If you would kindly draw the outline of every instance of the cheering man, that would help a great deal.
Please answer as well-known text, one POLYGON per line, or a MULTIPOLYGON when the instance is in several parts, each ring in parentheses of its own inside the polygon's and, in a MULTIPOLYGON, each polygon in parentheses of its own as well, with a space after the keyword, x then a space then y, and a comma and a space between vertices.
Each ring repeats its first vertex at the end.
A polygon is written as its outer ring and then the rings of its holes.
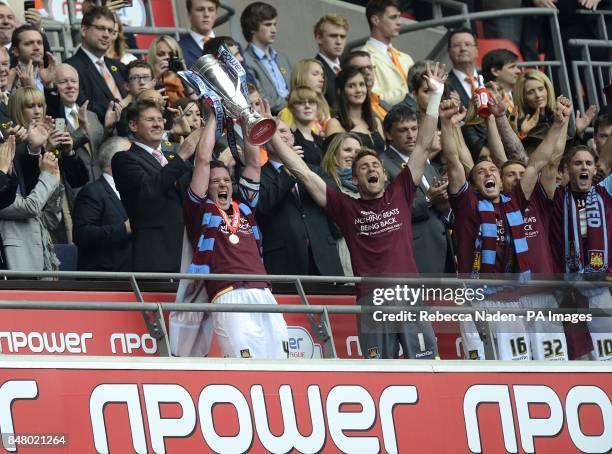
MULTIPOLYGON (((259 196, 260 175, 259 148, 245 141, 244 148, 245 165, 239 181, 238 196, 235 201, 232 196, 232 182, 228 168, 219 161, 211 161, 215 138, 215 115, 209 114, 197 151, 194 171, 184 204, 184 217, 188 236, 194 252, 192 263, 188 269, 189 273, 240 274, 266 274, 261 255, 261 239, 254 215, 259 196)), ((281 359, 288 357, 288 331, 281 313, 233 313, 213 312, 213 329, 224 356, 229 357, 281 359)), ((219 304, 277 304, 269 288, 269 283, 237 280, 225 281, 206 281, 206 289, 211 302, 219 304)))
MULTIPOLYGON (((539 173, 550 161, 563 125, 572 110, 568 99, 560 97, 555 107, 555 121, 544 140, 532 155, 518 184, 514 185, 509 193, 502 193, 502 182, 499 170, 493 162, 487 159, 479 160, 470 172, 471 188, 466 179, 465 170, 459 159, 460 147, 465 146, 459 127, 460 116, 458 103, 452 100, 444 101, 441 108, 443 151, 448 165, 449 187, 452 208, 455 214, 455 229, 457 237, 458 272, 476 279, 482 274, 517 273, 520 280, 529 279, 531 273, 530 264, 530 253, 524 227, 524 214, 537 182, 539 173)), ((499 359, 525 360, 530 358, 530 345, 524 323, 518 322, 496 323, 492 325, 499 359)), ((471 359, 484 359, 484 348, 473 321, 465 321, 460 323, 465 355, 471 359)), ((489 297, 482 303, 488 307, 519 306, 514 292, 500 292, 493 294, 493 289, 489 288, 489 297)))
MULTIPOLYGON (((387 179, 381 160, 374 151, 364 150, 358 153, 352 165, 353 182, 359 190, 360 198, 354 199, 325 184, 321 177, 309 169, 302 159, 276 135, 272 139, 274 147, 286 167, 305 187, 312 197, 339 226, 347 242, 355 276, 417 274, 417 269, 413 254, 411 217, 413 200, 427 161, 427 151, 432 141, 437 125, 438 110, 446 76, 443 65, 436 64, 433 70, 428 66, 426 78, 430 89, 430 96, 426 118, 420 128, 415 147, 405 168, 385 190, 387 179)), ((402 324, 392 330, 388 322, 379 322, 375 328, 365 326, 366 315, 362 315, 359 325, 359 337, 362 353, 368 358, 398 358, 400 342, 406 358, 433 359, 437 354, 435 337, 430 323, 416 321, 402 324)), ((358 288, 358 298, 361 305, 369 304, 372 299, 363 288, 358 288)))

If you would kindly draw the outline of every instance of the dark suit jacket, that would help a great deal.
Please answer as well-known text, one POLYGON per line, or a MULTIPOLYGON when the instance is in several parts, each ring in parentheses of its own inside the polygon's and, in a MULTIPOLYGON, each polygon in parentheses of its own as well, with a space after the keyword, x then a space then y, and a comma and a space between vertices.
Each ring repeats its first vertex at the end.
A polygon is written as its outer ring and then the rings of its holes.
POLYGON ((198 45, 190 34, 186 34, 181 37, 179 44, 182 50, 185 64, 188 70, 196 60, 203 55, 203 51, 198 45))
MULTIPOLYGON (((426 200, 427 191, 421 182, 417 189, 413 203, 412 212, 413 249, 418 270, 421 274, 453 272, 453 261, 452 244, 447 232, 446 225, 438 211, 426 200)), ((384 167, 388 174, 391 181, 402 171, 404 162, 393 149, 387 148, 381 155, 384 167)), ((441 177, 431 164, 427 164, 424 171, 427 181, 431 183, 435 177, 441 177)))
MULTIPOLYGON (((291 190, 296 181, 285 172, 277 172, 269 161, 261 168, 261 184, 259 200, 256 213, 258 224, 262 232, 262 243, 264 264, 269 274, 309 274, 309 245, 312 252, 313 259, 321 275, 343 275, 342 268, 337 250, 336 241, 332 235, 327 217, 311 198, 303 185, 299 184, 299 201, 294 195, 291 190)), ((312 169, 321 174, 317 169, 312 169)))
MULTIPOLYGON (((278 95, 274 82, 268 71, 267 65, 258 58, 253 49, 253 45, 249 44, 244 53, 245 65, 251 70, 257 81, 257 87, 263 97, 267 99, 270 103, 272 113, 275 115, 286 106, 286 99, 278 95)), ((277 64, 282 74, 288 88, 290 87, 291 71, 292 67, 288 57, 284 54, 278 53, 276 59, 277 64)))
MULTIPOLYGON (((109 103, 113 98, 112 94, 95 64, 90 59, 80 47, 79 50, 71 57, 65 61, 76 69, 79 74, 79 79, 80 89, 77 104, 81 105, 87 100, 89 100, 89 109, 96 113, 101 123, 104 124, 104 116, 108 107, 109 103)), ((116 84, 123 98, 126 94, 126 89, 124 85, 124 76, 125 66, 119 61, 105 57, 104 58, 106 65, 116 84)))
POLYGON ((102 177, 82 188, 76 199, 73 214, 73 239, 78 248, 78 262, 77 269, 85 271, 132 271, 131 263, 132 255, 131 244, 125 226, 125 222, 128 218, 121 201, 105 179, 102 177))
POLYGON ((323 66, 325 75, 326 84, 326 88, 324 96, 328 103, 333 110, 335 107, 335 89, 334 89, 336 73, 318 53, 315 58, 321 62, 323 66))
POLYGON ((471 94, 466 92, 461 82, 452 70, 449 73, 447 81, 451 88, 451 90, 455 90, 459 93, 461 100, 463 106, 467 109, 470 102, 471 94))
POLYGON ((190 178, 191 166, 174 153, 164 152, 169 163, 162 168, 158 161, 149 153, 136 145, 132 145, 131 150, 114 154, 111 165, 116 186, 121 195, 121 199, 130 220, 132 230, 133 264, 134 271, 162 272, 179 272, 184 227, 182 211, 182 183, 190 178))

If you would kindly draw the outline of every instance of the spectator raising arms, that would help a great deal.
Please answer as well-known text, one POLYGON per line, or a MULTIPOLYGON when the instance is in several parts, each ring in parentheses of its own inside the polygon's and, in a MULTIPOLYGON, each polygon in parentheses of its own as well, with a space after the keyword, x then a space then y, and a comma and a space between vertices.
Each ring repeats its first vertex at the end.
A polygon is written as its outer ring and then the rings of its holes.
MULTIPOLYGON (((428 70, 427 78, 432 92, 425 121, 421 125, 415 148, 406 167, 396 179, 386 188, 386 175, 379 157, 374 151, 361 151, 352 163, 353 182, 358 189, 361 198, 355 199, 329 186, 298 157, 292 149, 284 144, 278 134, 272 138, 272 142, 285 166, 302 183, 313 198, 338 225, 347 241, 355 274, 359 276, 394 274, 416 274, 417 270, 412 247, 412 231, 411 227, 412 203, 417 186, 420 184, 427 158, 427 150, 430 146, 436 130, 439 105, 446 76, 444 68, 436 64, 432 72, 428 70), (387 219, 386 223, 379 223, 378 219, 387 219)), ((388 323, 371 324, 372 317, 364 314, 359 321, 359 337, 362 351, 367 358, 398 358, 400 342, 406 358, 436 358, 437 351, 434 333, 430 323, 415 322, 394 326, 388 323)), ((372 301, 368 291, 360 286, 358 290, 359 303, 367 305, 372 301)), ((389 301, 384 304, 396 304, 389 301)))
POLYGON ((336 133, 350 131, 358 135, 363 145, 380 153, 384 150, 385 145, 381 122, 374 115, 368 98, 369 94, 365 80, 365 74, 363 69, 351 65, 342 70, 336 79, 336 92, 338 104, 334 117, 328 123, 325 136, 329 137, 336 133))

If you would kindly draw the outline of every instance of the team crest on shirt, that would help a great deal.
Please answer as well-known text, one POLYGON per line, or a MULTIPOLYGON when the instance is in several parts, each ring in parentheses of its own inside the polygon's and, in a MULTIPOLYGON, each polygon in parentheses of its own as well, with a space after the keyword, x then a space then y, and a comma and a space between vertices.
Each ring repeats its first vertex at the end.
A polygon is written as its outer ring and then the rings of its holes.
POLYGON ((240 350, 240 354, 241 358, 251 358, 250 350, 248 349, 242 349, 244 350, 240 350))
POLYGON ((476 272, 480 272, 481 266, 481 253, 480 251, 476 251, 474 254, 473 264, 472 266, 472 270, 476 272))
POLYGON ((471 350, 468 352, 468 356, 470 360, 477 360, 479 359, 479 355, 478 350, 471 350))
POLYGON ((368 357, 372 359, 375 358, 379 358, 378 348, 376 347, 372 347, 368 349, 368 357))
POLYGON ((589 266, 592 268, 597 269, 603 267, 604 263, 603 251, 597 250, 592 250, 594 251, 589 251, 589 266))

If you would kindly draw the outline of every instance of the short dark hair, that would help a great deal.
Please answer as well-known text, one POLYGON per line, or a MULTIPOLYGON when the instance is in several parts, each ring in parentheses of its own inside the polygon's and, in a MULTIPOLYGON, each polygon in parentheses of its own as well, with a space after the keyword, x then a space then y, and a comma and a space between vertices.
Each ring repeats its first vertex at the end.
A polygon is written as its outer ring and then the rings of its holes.
POLYGON ((17 49, 18 51, 19 45, 21 40, 20 35, 25 32, 30 31, 34 31, 40 34, 42 39, 43 37, 42 32, 36 27, 28 23, 27 23, 19 27, 14 30, 11 39, 11 49, 17 49))
POLYGON ((375 157, 382 165, 382 161, 379 155, 375 150, 368 148, 362 147, 358 152, 353 161, 352 166, 352 175, 356 175, 358 161, 367 156, 371 156, 375 157))
POLYGON ((485 54, 482 60, 482 72, 485 82, 494 81, 495 77, 492 72, 492 69, 500 70, 507 64, 516 62, 519 57, 515 53, 505 49, 495 49, 485 54))
POLYGON ((394 7, 401 11, 401 9, 397 0, 370 0, 367 4, 365 11, 366 19, 371 30, 372 28, 372 24, 371 20, 373 16, 379 16, 384 14, 385 10, 389 7, 394 7))
POLYGON ((150 108, 154 108, 163 114, 163 108, 155 101, 151 99, 145 98, 133 102, 129 104, 127 108, 126 119, 127 122, 133 121, 137 121, 141 113, 145 110, 150 108))
POLYGON ((418 61, 409 69, 407 78, 408 80, 408 88, 410 92, 418 92, 422 85, 427 83, 424 77, 426 73, 426 66, 427 62, 434 63, 429 60, 422 60, 418 61))
POLYGON ((416 113, 409 107, 404 105, 398 104, 390 109, 385 117, 383 121, 383 126, 385 133, 390 133, 392 128, 394 124, 401 122, 408 121, 417 121, 416 113))
POLYGON ((473 179, 474 175, 474 170, 478 164, 479 164, 483 162, 487 162, 494 163, 492 159, 488 156, 479 156, 474 165, 470 170, 468 177, 469 182, 472 183, 475 181, 473 179))
POLYGON ((471 35, 474 39, 475 43, 477 43, 477 36, 473 30, 469 28, 465 27, 460 27, 462 28, 458 28, 450 30, 449 35, 448 33, 447 44, 448 48, 450 48, 452 39, 456 34, 467 33, 471 35))
POLYGON ((127 66, 125 71, 126 79, 128 79, 130 75, 131 70, 136 68, 140 68, 147 69, 150 71, 152 77, 153 75, 153 70, 150 64, 144 61, 140 60, 135 60, 130 62, 127 66))
POLYGON ((608 113, 606 114, 600 115, 595 119, 594 126, 594 131, 596 135, 600 127, 604 127, 604 128, 609 126, 612 125, 612 113, 608 113))
POLYGON ((598 159, 596 151, 592 148, 588 146, 584 145, 578 145, 569 149, 569 151, 565 154, 564 159, 565 163, 568 164, 575 155, 576 154, 581 151, 585 151, 590 153, 594 159, 596 163, 598 159))
POLYGON ((246 41, 251 42, 254 32, 258 30, 261 23, 265 21, 275 19, 278 15, 276 8, 269 4, 262 2, 255 2, 248 5, 243 11, 241 15, 240 20, 243 35, 246 41))
POLYGON ((502 165, 500 169, 500 175, 503 175, 504 170, 509 166, 512 165, 516 165, 516 164, 520 165, 524 168, 526 169, 526 165, 524 162, 517 160, 506 160, 502 165))
MULTIPOLYGON (((190 14, 193 6, 193 0, 186 0, 186 8, 188 13, 190 14)), ((220 0, 207 0, 215 4, 216 8, 218 9, 220 5, 220 0)))
POLYGON ((351 65, 350 62, 353 58, 358 57, 366 57, 370 59, 371 60, 371 56, 367 51, 361 50, 353 50, 347 54, 341 61, 341 68, 351 65))
POLYGON ((230 170, 225 163, 219 160, 211 160, 210 165, 210 170, 217 168, 222 168, 226 170, 231 177, 231 173, 230 170))
POLYGON ((81 26, 91 26, 96 19, 103 18, 110 20, 114 23, 117 21, 114 14, 111 10, 104 6, 96 6, 84 14, 81 22, 81 26))
POLYGON ((222 45, 227 48, 233 46, 238 46, 238 44, 232 37, 228 36, 220 36, 209 39, 206 43, 203 48, 203 54, 216 54, 219 50, 220 46, 222 45))

